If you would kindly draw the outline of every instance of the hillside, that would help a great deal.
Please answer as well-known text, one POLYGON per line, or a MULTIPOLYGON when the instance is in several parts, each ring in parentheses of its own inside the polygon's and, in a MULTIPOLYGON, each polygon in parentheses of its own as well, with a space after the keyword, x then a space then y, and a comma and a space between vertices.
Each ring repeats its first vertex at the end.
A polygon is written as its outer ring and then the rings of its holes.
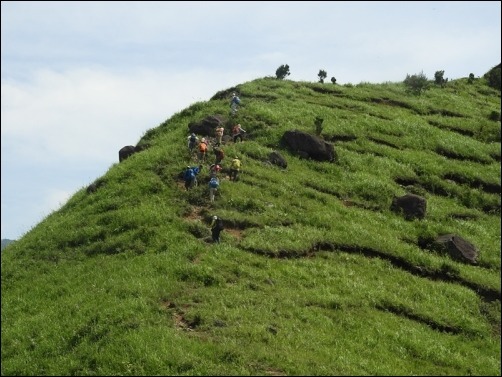
POLYGON ((487 86, 484 79, 450 81, 444 88, 433 87, 419 96, 409 94, 402 83, 339 85, 261 78, 217 92, 209 101, 195 103, 143 134, 133 155, 112 165, 105 174, 74 194, 70 200, 2 253, 2 375, 500 375, 501 270, 500 225, 501 193, 500 92, 487 86), (195 164, 186 150, 189 131, 215 117, 222 120, 227 136, 232 125, 238 121, 248 133, 243 143, 225 142, 221 185, 214 204, 209 203, 207 185, 208 163, 204 164, 197 187, 186 192, 179 174, 189 164, 195 164), (323 119, 320 137, 335 149, 333 161, 318 161, 288 147, 282 136, 291 129, 316 135, 315 118, 323 119), (437 237, 452 234, 464 239, 478 251, 475 261, 468 261, 434 246, 437 237), (391 208, 394 199, 410 193, 427 200, 424 218, 407 218, 391 208), (215 213, 225 221, 220 244, 211 243, 209 223, 215 213), (243 161, 240 179, 234 183, 227 178, 229 162, 235 155, 243 161), (229 98, 235 90, 243 102, 235 118, 229 114, 229 98), (269 162, 269 154, 277 150, 287 161, 286 169, 269 162))

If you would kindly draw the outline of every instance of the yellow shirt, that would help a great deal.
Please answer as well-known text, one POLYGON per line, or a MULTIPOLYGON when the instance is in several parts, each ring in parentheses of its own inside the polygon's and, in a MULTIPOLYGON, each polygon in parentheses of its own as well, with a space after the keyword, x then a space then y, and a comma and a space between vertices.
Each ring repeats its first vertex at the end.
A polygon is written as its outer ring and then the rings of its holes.
POLYGON ((233 159, 231 164, 231 168, 234 169, 239 170, 241 166, 241 161, 237 159, 233 159))

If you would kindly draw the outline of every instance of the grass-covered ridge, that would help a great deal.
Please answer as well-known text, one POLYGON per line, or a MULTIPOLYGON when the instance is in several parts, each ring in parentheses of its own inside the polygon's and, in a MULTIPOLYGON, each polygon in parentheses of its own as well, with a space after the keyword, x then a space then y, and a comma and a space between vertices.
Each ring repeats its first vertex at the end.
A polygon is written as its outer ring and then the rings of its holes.
POLYGON ((208 101, 195 103, 149 131, 137 142, 145 149, 116 164, 97 180, 95 193, 82 188, 60 209, 2 252, 2 375, 500 375, 500 295, 501 289, 500 202, 501 165, 500 122, 489 118, 493 111, 500 113, 500 92, 489 88, 482 78, 469 85, 466 78, 452 81, 444 88, 435 87, 419 96, 407 94, 402 83, 336 85, 261 78, 218 92, 208 101), (188 125, 214 115, 223 116, 229 133, 229 92, 237 90, 243 102, 236 119, 249 133, 245 143, 226 143, 224 165, 236 154, 244 161, 240 180, 232 183, 223 177, 215 203, 210 206, 206 183, 186 193, 178 176, 189 161, 186 144, 188 125), (295 129, 315 134, 314 118, 324 118, 322 137, 335 145, 336 161, 332 163, 303 159, 279 143, 284 132, 295 129), (423 247, 421 240, 449 233, 458 234, 479 248, 478 264, 467 264, 423 247), (390 210, 392 198, 410 192, 427 198, 427 214, 423 220, 407 220, 390 210), (219 246, 208 242, 210 217, 215 213, 224 219, 226 227, 219 246), (287 170, 267 163, 268 153, 277 150, 288 160, 287 170))

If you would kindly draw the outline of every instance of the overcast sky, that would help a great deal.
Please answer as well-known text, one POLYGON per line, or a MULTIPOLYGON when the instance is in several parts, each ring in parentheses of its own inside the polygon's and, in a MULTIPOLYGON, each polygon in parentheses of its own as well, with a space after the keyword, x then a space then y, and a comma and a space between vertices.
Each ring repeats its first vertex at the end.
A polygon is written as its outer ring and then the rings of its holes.
POLYGON ((116 1, 110 2, 72 1, 44 2, 1 1, 1 238, 18 239, 66 202, 68 198, 107 172, 118 160, 118 150, 125 145, 135 145, 144 133, 195 102, 208 100, 217 92, 260 77, 273 76, 280 65, 289 64, 290 80, 316 82, 320 68, 327 72, 327 86, 333 76, 339 84, 402 82, 408 74, 423 73, 432 80, 437 70, 444 70, 444 77, 451 79, 482 75, 501 62, 501 1, 402 2, 312 1, 200 2, 116 1))

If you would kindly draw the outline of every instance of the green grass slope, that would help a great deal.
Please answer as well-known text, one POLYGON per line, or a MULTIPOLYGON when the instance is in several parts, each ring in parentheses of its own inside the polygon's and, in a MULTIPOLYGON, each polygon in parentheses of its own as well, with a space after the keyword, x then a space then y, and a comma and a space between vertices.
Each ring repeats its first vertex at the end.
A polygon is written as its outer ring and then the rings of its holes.
POLYGON ((492 121, 494 111, 500 113, 500 92, 489 88, 481 78, 470 85, 466 79, 453 80, 444 88, 435 87, 418 96, 407 94, 402 83, 338 85, 260 78, 217 93, 208 101, 195 103, 144 134, 138 144, 146 148, 112 167, 95 181, 97 191, 78 190, 67 203, 2 252, 2 324, 1 373, 9 375, 501 375, 500 315, 501 266, 500 229, 500 119, 492 121), (216 114, 224 117, 227 132, 234 119, 249 131, 244 143, 226 143, 224 166, 236 154, 244 161, 240 180, 234 183, 223 177, 215 203, 210 204, 206 183, 189 192, 184 190, 178 175, 190 161, 186 145, 188 125, 216 114), (333 163, 304 159, 278 143, 285 131, 296 129, 315 134, 315 117, 323 118, 322 138, 334 144, 337 156, 333 163), (469 264, 425 247, 420 241, 449 233, 458 234, 479 249, 478 264, 469 264), (424 219, 407 220, 390 209, 392 198, 412 192, 427 199, 427 213, 424 219), (223 217, 226 226, 220 244, 211 244, 208 224, 213 213, 223 217), (228 94, 237 89, 243 102, 236 119, 230 118, 228 94), (278 150, 289 162, 286 170, 267 163, 268 153, 278 150))

